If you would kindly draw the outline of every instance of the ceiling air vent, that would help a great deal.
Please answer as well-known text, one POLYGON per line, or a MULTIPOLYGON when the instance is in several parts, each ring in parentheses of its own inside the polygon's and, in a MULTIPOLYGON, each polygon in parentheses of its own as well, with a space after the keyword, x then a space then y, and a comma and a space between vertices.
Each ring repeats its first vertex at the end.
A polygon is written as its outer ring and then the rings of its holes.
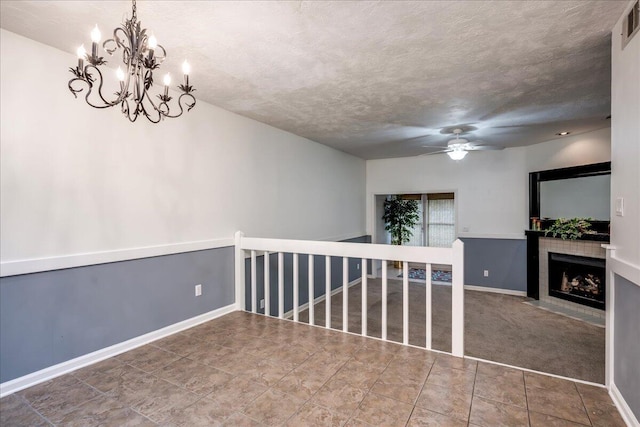
POLYGON ((640 29, 640 0, 635 2, 629 11, 627 12, 626 17, 623 23, 622 48, 624 48, 634 35, 638 33, 640 29))

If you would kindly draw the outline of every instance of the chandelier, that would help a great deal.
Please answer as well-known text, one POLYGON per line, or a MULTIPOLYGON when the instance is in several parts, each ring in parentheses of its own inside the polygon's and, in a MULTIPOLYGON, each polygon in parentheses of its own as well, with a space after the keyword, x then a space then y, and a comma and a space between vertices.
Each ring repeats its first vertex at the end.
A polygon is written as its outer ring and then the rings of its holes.
POLYGON ((192 94, 195 90, 189 83, 190 66, 186 59, 182 65, 184 80, 178 87, 181 93, 176 103, 169 107, 172 97, 168 95, 172 77, 167 73, 163 79, 164 91, 154 98, 149 92, 154 83, 154 71, 157 71, 166 57, 166 51, 148 31, 141 27, 141 23, 137 20, 136 1, 132 0, 132 19, 126 19, 123 25, 113 30, 113 38, 105 41, 101 48, 110 56, 116 55, 121 56, 122 64, 115 72, 119 85, 114 94, 109 97, 103 93, 103 74, 99 67, 108 63, 99 53, 98 48, 102 36, 97 26, 91 31, 92 47, 91 54, 87 53, 83 45, 77 49, 78 63, 77 68, 69 68, 74 76, 67 85, 77 99, 79 93, 86 89, 85 100, 90 106, 101 109, 120 105, 122 113, 133 123, 141 114, 154 124, 166 118, 175 118, 182 115, 185 107, 187 112, 195 106, 196 101, 192 94))

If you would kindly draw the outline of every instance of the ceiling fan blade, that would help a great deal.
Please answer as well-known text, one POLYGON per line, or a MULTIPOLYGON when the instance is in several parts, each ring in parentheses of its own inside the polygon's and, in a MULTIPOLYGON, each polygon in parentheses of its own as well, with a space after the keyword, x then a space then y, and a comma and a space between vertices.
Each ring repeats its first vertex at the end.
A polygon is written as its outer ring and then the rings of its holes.
POLYGON ((502 150, 506 147, 501 146, 485 145, 471 145, 466 148, 469 151, 479 151, 498 150, 502 150))
POLYGON ((426 156, 430 155, 446 153, 452 151, 451 149, 444 149, 444 147, 437 147, 442 149, 439 149, 441 150, 429 152, 418 155, 420 156, 426 156))

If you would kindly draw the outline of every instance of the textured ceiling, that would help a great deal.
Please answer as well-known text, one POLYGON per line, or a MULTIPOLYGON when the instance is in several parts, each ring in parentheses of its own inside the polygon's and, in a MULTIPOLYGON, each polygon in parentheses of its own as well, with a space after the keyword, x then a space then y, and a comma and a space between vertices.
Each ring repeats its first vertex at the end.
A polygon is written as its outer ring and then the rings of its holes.
MULTIPOLYGON (((466 139, 510 147, 552 140, 558 131, 569 130, 574 134, 609 126, 610 96, 610 31, 628 1, 426 1, 422 2, 368 1, 325 2, 321 1, 276 2, 155 1, 138 1, 138 17, 166 49, 169 57, 162 68, 180 76, 180 63, 188 57, 193 69, 191 80, 198 98, 237 113, 367 159, 416 155, 430 151, 425 146, 446 145, 451 129, 465 125, 466 139)), ((90 46, 89 31, 97 23, 106 36, 130 11, 129 1, 7 1, 0 1, 1 27, 73 54, 80 43, 90 46)))

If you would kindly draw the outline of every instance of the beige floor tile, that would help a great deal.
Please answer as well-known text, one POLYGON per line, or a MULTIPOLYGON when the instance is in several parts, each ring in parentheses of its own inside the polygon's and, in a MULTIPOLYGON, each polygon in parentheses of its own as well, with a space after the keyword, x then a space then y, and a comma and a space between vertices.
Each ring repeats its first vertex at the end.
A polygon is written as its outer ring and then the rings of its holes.
POLYGON ((235 413, 228 418, 223 422, 223 426, 234 427, 262 427, 262 424, 252 419, 241 413, 235 413))
POLYGON ((536 413, 538 412, 529 411, 529 415, 530 423, 531 427, 581 427, 585 424, 581 424, 559 418, 546 414, 536 413))
POLYGON ((140 427, 155 426, 156 424, 149 419, 137 413, 126 406, 106 396, 100 396, 90 401, 85 402, 68 413, 58 424, 67 427, 104 426, 110 425, 115 426, 140 427))
POLYGON ((174 385, 161 380, 156 386, 151 389, 145 394, 143 399, 136 401, 131 407, 136 411, 150 418, 156 422, 165 422, 169 421, 173 414, 189 406, 199 400, 200 396, 194 394, 174 385))
POLYGON ((427 384, 455 389, 465 392, 472 392, 474 387, 475 379, 475 372, 470 370, 462 370, 438 366, 436 362, 429 374, 426 381, 427 384))
POLYGON ((47 426, 51 425, 32 409, 22 397, 15 394, 0 399, 0 425, 4 427, 17 427, 30 426, 34 427, 47 426))
POLYGON ((449 368, 476 372, 478 362, 474 360, 464 358, 460 358, 443 354, 438 354, 435 363, 436 366, 444 368, 449 368))
POLYGON ((119 360, 139 369, 149 373, 153 372, 181 358, 182 357, 172 352, 168 352, 152 345, 146 345, 117 356, 119 360))
POLYGON ((370 392, 382 396, 395 399, 404 403, 413 405, 421 391, 425 381, 404 376, 391 375, 383 373, 371 389, 370 392))
POLYGON ((269 387, 273 386, 285 376, 291 372, 292 368, 285 364, 263 360, 261 360, 250 365, 245 366, 242 372, 243 374, 253 379, 254 382, 269 387))
POLYGON ((355 418, 351 418, 345 425, 344 427, 378 427, 365 422, 361 420, 355 418))
POLYGON ((155 376, 132 368, 132 372, 127 372, 118 377, 116 381, 104 383, 109 387, 113 387, 105 394, 129 407, 143 400, 156 389, 168 383, 161 379, 155 376))
POLYGON ((206 343, 190 336, 182 334, 175 334, 153 342, 152 345, 166 351, 172 352, 182 356, 186 356, 201 348, 206 345, 206 343))
POLYGON ((405 425, 411 414, 413 407, 412 405, 406 404, 393 399, 370 393, 364 399, 353 415, 353 418, 360 420, 372 425, 385 426, 401 426, 405 425))
MULTIPOLYGON (((527 394, 528 410, 538 412, 575 422, 588 425, 589 421, 584 405, 574 386, 573 387, 574 391, 571 393, 567 391, 559 391, 560 388, 550 389, 531 387, 527 386, 527 394)), ((571 389, 562 384, 561 388, 566 388, 571 389)))
POLYGON ((302 348, 298 348, 295 346, 290 346, 280 346, 276 349, 272 351, 264 351, 258 352, 258 355, 274 364, 280 364, 292 370, 299 366, 307 360, 312 353, 302 348))
POLYGON ((57 423, 62 419, 75 407, 98 396, 99 392, 70 375, 65 375, 22 391, 20 393, 31 406, 43 416, 53 423, 57 423))
POLYGON ((351 356, 362 348, 363 344, 360 342, 352 341, 341 338, 339 339, 333 339, 329 341, 322 345, 322 349, 326 352, 335 353, 342 356, 346 355, 351 356))
POLYGON ((257 398, 242 411, 247 416, 259 422, 270 426, 281 425, 301 408, 304 403, 303 400, 272 390, 268 390, 257 398))
POLYGON ((328 380, 332 376, 332 372, 328 372, 312 367, 304 367, 308 369, 299 368, 291 372, 281 379, 273 388, 284 393, 306 400, 316 393, 328 380))
POLYGON ((208 365, 215 368, 234 375, 239 375, 244 373, 248 369, 254 366, 258 363, 262 361, 262 359, 256 356, 239 351, 219 358, 213 363, 208 365))
POLYGON ((314 427, 319 426, 336 427, 340 427, 344 425, 349 418, 345 415, 338 413, 310 402, 305 405, 285 423, 285 426, 290 427, 314 427))
POLYGON ((150 378, 150 374, 145 373, 145 372, 124 363, 101 372, 97 372, 90 376, 84 379, 84 382, 100 391, 104 393, 110 392, 115 389, 121 386, 126 382, 130 382, 138 380, 140 381, 144 378, 150 378))
POLYGON ((183 358, 159 370, 155 374, 160 378, 199 395, 206 395, 212 392, 226 382, 232 379, 232 375, 208 366, 202 365, 194 361, 187 358, 183 358))
POLYGON ((114 369, 118 369, 122 367, 124 363, 116 357, 112 357, 93 364, 80 369, 71 373, 75 377, 81 380, 84 380, 93 376, 97 374, 104 374, 109 372, 114 369))
POLYGON ((593 400, 585 403, 588 415, 591 422, 594 427, 625 427, 626 425, 616 407, 611 403, 593 400))
POLYGON ((319 350, 309 356, 297 369, 302 369, 309 368, 326 370, 328 372, 335 373, 350 359, 350 355, 346 355, 333 352, 328 352, 323 350, 319 350))
POLYGON ((468 421, 472 397, 471 391, 466 391, 448 387, 443 387, 430 384, 427 381, 416 403, 416 406, 436 412, 451 417, 465 421, 468 421))
POLYGON ((478 362, 477 374, 493 378, 505 378, 516 379, 520 380, 524 382, 524 372, 518 369, 513 368, 490 363, 478 362))
POLYGON ((198 349, 188 355, 187 358, 188 358, 202 364, 215 367, 221 358, 237 355, 235 350, 215 344, 211 342, 205 342, 198 349))
POLYGON ((558 378, 529 372, 525 372, 524 374, 527 390, 530 388, 540 388, 548 390, 564 392, 572 395, 578 393, 574 382, 558 378))
POLYGON ((479 426, 490 427, 516 427, 520 426, 529 427, 528 413, 526 408, 518 407, 497 402, 486 400, 478 397, 474 397, 472 402, 469 423, 479 426))
POLYGON ((366 396, 367 390, 363 388, 355 386, 344 380, 335 377, 330 380, 311 398, 311 402, 315 403, 332 410, 340 412, 346 415, 350 415, 358 406, 366 396))
POLYGON ((589 402, 602 402, 606 403, 613 404, 613 403, 606 388, 602 387, 598 387, 590 385, 579 383, 575 383, 578 391, 582 398, 585 405, 589 402))
POLYGON ((169 421, 179 426, 183 426, 187 427, 194 426, 221 426, 225 420, 236 412, 230 409, 226 406, 221 405, 214 401, 209 399, 201 399, 184 408, 174 410, 171 414, 169 421))
POLYGON ((218 405, 225 408, 231 413, 241 411, 247 405, 267 390, 267 387, 256 383, 248 376, 240 375, 223 384, 209 395, 204 398, 214 401, 218 405))
POLYGON ((384 367, 377 366, 371 366, 365 363, 352 360, 350 360, 342 366, 340 370, 335 374, 333 378, 342 380, 356 387, 367 390, 373 386, 384 370, 384 367))
POLYGON ((425 379, 431 370, 436 356, 426 357, 413 357, 396 354, 387 366, 386 371, 393 371, 401 375, 405 375, 425 379))
POLYGON ((389 363, 394 357, 394 354, 391 352, 387 352, 374 350, 364 347, 354 353, 353 358, 356 362, 360 362, 370 367, 379 369, 381 371, 385 369, 389 363))
POLYGON ((407 427, 467 427, 467 422, 440 414, 423 408, 415 407, 409 420, 407 427))
POLYGON ((506 404, 518 406, 523 408, 527 407, 526 397, 523 377, 521 372, 520 375, 504 375, 496 377, 490 377, 479 374, 476 376, 474 388, 474 395, 486 399, 506 404))

